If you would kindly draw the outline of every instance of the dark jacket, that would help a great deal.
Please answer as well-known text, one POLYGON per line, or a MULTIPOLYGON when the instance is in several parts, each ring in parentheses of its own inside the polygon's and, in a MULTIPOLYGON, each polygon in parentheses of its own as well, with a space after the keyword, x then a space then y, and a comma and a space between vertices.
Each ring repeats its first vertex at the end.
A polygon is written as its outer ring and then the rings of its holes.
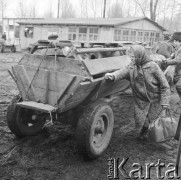
POLYGON ((180 77, 181 79, 181 46, 175 53, 175 57, 172 61, 172 59, 168 59, 167 61, 169 66, 170 65, 176 65, 175 70, 174 80, 177 81, 180 77))
POLYGON ((0 37, 6 41, 6 34, 4 34, 0 37))

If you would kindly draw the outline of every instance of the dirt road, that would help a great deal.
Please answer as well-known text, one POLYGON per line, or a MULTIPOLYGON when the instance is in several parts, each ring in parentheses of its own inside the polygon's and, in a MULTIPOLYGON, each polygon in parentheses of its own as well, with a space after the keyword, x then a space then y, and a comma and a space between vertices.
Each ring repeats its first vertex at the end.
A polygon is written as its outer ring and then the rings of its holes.
MULTIPOLYGON (((85 161, 78 153, 74 135, 74 130, 69 126, 57 122, 54 126, 45 129, 39 134, 33 137, 27 137, 23 139, 17 139, 9 130, 6 124, 6 112, 8 104, 14 95, 18 93, 15 84, 6 71, 14 64, 16 64, 23 54, 21 53, 5 53, 0 55, 0 138, 0 179, 5 180, 13 179, 22 180, 100 180, 104 180, 108 179, 108 158, 120 158, 120 162, 124 158, 129 158, 124 168, 128 174, 133 169, 132 164, 135 163, 139 163, 143 168, 143 175, 145 175, 146 163, 157 163, 158 159, 165 163, 166 167, 162 169, 162 176, 167 169, 168 171, 167 164, 175 162, 177 146, 179 144, 173 140, 163 143, 141 142, 134 139, 139 134, 134 129, 133 106, 133 100, 131 96, 121 96, 117 99, 114 99, 111 103, 114 110, 115 118, 115 124, 114 133, 110 145, 104 154, 97 160, 89 162, 85 161)), ((172 94, 171 105, 172 113, 176 119, 178 119, 178 115, 181 111, 179 107, 181 106, 177 95, 174 91, 172 94)), ((158 179, 156 175, 156 168, 151 168, 151 179, 155 180, 158 179)), ((119 179, 125 179, 120 171, 119 175, 119 179)))

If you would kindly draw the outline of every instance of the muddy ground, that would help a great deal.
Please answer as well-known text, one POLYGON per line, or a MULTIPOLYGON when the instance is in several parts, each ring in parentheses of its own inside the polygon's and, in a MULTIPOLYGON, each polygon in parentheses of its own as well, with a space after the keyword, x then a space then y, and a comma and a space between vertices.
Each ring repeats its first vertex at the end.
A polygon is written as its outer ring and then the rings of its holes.
MULTIPOLYGON (((133 105, 133 100, 131 96, 127 95, 123 95, 117 98, 114 98, 110 105, 114 108, 115 122, 114 131, 111 142, 105 153, 98 159, 93 161, 85 161, 78 152, 76 145, 74 133, 76 131, 68 125, 64 125, 58 122, 53 126, 45 129, 37 135, 32 137, 27 137, 23 139, 17 139, 9 130, 6 123, 6 118, 7 106, 14 95, 18 93, 14 83, 7 71, 13 65, 17 63, 24 53, 8 53, 0 54, 0 179, 5 180, 56 180, 104 180, 108 179, 108 158, 120 158, 121 161, 124 157, 129 159, 125 166, 126 173, 133 169, 132 163, 140 163, 143 167, 143 175, 145 175, 145 163, 156 163, 159 159, 167 165, 175 162, 178 143, 174 139, 164 143, 142 142, 135 139, 138 134, 138 132, 134 130, 133 105)), ((171 103, 172 114, 177 120, 181 110, 178 96, 173 89, 171 103)), ((156 180, 157 179, 155 167, 151 171, 151 179, 156 180)), ((162 168, 162 176, 164 172, 170 168, 162 168)), ((119 179, 125 179, 120 172, 119 179)))

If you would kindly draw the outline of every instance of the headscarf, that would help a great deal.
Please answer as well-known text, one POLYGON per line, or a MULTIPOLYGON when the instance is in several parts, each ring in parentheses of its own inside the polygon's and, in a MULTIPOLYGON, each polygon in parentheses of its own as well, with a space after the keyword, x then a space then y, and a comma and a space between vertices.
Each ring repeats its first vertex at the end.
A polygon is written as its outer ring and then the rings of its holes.
POLYGON ((134 80, 138 75, 139 73, 143 74, 142 65, 143 65, 151 61, 152 61, 149 57, 144 47, 140 45, 135 45, 131 47, 130 50, 134 50, 133 51, 135 57, 135 61, 133 65, 134 69, 134 78, 133 76, 134 80))

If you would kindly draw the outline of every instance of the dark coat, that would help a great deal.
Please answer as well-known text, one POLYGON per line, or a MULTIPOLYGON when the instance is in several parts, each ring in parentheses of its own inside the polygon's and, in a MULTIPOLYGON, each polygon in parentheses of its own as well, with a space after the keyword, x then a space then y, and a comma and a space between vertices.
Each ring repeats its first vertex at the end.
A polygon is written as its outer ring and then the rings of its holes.
POLYGON ((153 46, 152 50, 154 54, 155 53, 160 54, 166 57, 167 58, 168 58, 172 55, 171 54, 175 52, 173 45, 171 43, 164 41, 159 41, 161 42, 156 42, 153 46))
POLYGON ((162 71, 156 63, 152 61, 151 61, 143 65, 142 66, 143 74, 139 74, 133 82, 133 66, 128 66, 125 68, 114 72, 113 75, 115 76, 115 80, 122 79, 126 79, 130 81, 133 93, 133 97, 135 101, 134 108, 134 113, 135 125, 136 129, 140 129, 143 125, 144 123, 144 126, 148 126, 150 122, 151 122, 157 118, 161 111, 161 105, 167 105, 169 104, 170 96, 170 88, 166 79, 162 71), (146 93, 147 90, 147 95, 146 93))
POLYGON ((173 59, 168 59, 167 61, 168 65, 175 65, 175 70, 174 81, 177 81, 180 77, 181 79, 181 46, 175 53, 175 58, 173 59))
POLYGON ((115 80, 122 79, 126 79, 130 81, 133 92, 133 94, 135 97, 136 98, 141 99, 144 101, 150 102, 149 101, 147 97, 148 94, 149 99, 152 101, 159 101, 161 105, 169 105, 170 92, 170 88, 166 79, 162 71, 156 63, 152 61, 150 61, 142 66, 144 76, 141 74, 139 74, 137 78, 134 80, 134 84, 133 81, 133 66, 128 66, 125 68, 114 72, 113 75, 115 76, 115 80), (145 88, 144 83, 144 81, 146 86, 145 88), (146 90, 147 92, 147 96, 146 94, 146 90))

